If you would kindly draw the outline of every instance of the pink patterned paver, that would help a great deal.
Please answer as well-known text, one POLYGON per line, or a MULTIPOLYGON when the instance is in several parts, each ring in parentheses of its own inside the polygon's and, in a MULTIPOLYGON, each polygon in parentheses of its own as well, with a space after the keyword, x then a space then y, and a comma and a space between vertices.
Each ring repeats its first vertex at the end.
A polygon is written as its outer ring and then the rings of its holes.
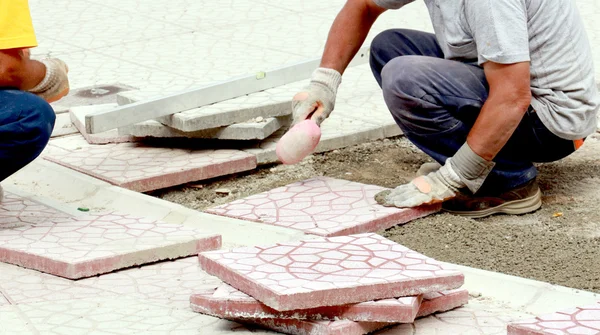
POLYGON ((597 304, 590 306, 578 308, 574 308, 548 315, 543 316, 528 320, 513 323, 508 326, 508 335, 600 335, 600 303, 597 304))
POLYGON ((206 233, 197 229, 172 224, 168 224, 117 213, 109 213, 63 218, 50 218, 40 223, 9 229, 0 229, 0 261, 72 279, 87 277, 137 265, 145 264, 161 260, 190 256, 202 251, 218 249, 221 245, 221 236, 206 233))
POLYGON ((85 285, 80 282, 59 277, 33 270, 25 269, 11 264, 0 263, 0 296, 4 295, 11 304, 27 304, 49 302, 54 302, 62 300, 83 299, 91 297, 110 296, 117 296, 117 294, 98 288, 85 285))
POLYGON ((296 183, 242 199, 206 210, 206 212, 245 220, 270 224, 296 229, 312 234, 323 236, 338 236, 370 232, 384 229, 435 213, 441 209, 439 205, 408 209, 402 209, 380 206, 374 199, 375 195, 385 189, 381 187, 325 177, 320 177, 296 183))
POLYGON ((387 323, 355 322, 347 320, 335 321, 310 321, 290 319, 257 319, 253 320, 236 320, 236 322, 254 324, 269 329, 286 334, 295 335, 362 335, 369 334, 378 330, 391 326, 391 324, 387 323))
POLYGON ((407 297, 395 299, 386 299, 349 305, 322 307, 311 309, 279 312, 261 303, 255 299, 224 283, 218 288, 201 293, 192 295, 190 299, 191 307, 194 311, 222 318, 233 319, 241 318, 246 319, 291 319, 330 320, 343 319, 355 321, 382 322, 394 322, 405 323, 414 321, 423 297, 407 297))
POLYGON ((43 157, 48 160, 124 188, 140 192, 145 192, 183 184, 189 182, 203 180, 253 169, 256 167, 256 157, 239 150, 202 150, 167 148, 147 146, 141 143, 128 143, 97 145, 90 145, 81 138, 80 142, 85 142, 78 148, 62 148, 57 146, 51 140, 49 153, 43 157))
MULTIPOLYGON (((284 319, 255 319, 251 320, 243 319, 236 320, 242 323, 253 323, 276 331, 280 331, 288 334, 309 335, 360 335, 367 334, 380 329, 393 326, 398 323, 359 322, 355 322, 347 320, 331 321, 319 321, 284 319)), ((467 303, 468 299, 468 294, 466 290, 456 290, 451 292, 428 294, 429 300, 424 300, 419 311, 419 315, 424 317, 441 311, 445 311, 459 307, 467 303)), ((459 334, 447 329, 442 329, 442 332, 435 334, 459 334)), ((425 332, 428 334, 434 334, 431 332, 425 332)), ((414 332, 409 332, 408 334, 414 334, 414 332)))
POLYGON ((77 281, 83 285, 116 293, 122 296, 129 296, 166 305, 180 309, 189 309, 190 295, 216 287, 221 283, 219 279, 205 273, 200 267, 196 256, 172 261, 166 261, 131 269, 126 269, 111 273, 84 279, 77 281))
POLYGON ((458 288, 464 283, 464 275, 458 271, 448 268, 436 261, 376 234, 362 234, 327 238, 319 238, 298 242, 283 243, 265 247, 249 247, 200 253, 199 257, 202 268, 210 274, 215 275, 228 284, 251 296, 277 311, 283 311, 349 304, 396 297, 410 296, 458 288))
POLYGON ((67 218, 69 215, 30 199, 25 198, 6 192, 5 193, 4 198, 0 204, 0 232, 5 229, 27 226, 45 221, 49 218, 67 218))
POLYGON ((423 295, 423 300, 416 317, 422 317, 434 314, 434 313, 443 312, 468 304, 469 298, 469 294, 467 290, 463 289, 428 293, 423 295))

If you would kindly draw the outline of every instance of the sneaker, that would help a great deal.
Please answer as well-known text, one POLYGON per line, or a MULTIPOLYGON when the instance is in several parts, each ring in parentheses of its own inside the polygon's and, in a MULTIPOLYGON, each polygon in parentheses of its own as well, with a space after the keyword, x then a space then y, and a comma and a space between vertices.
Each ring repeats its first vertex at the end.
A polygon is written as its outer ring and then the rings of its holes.
POLYGON ((443 202, 442 210, 449 213, 470 218, 481 218, 496 214, 502 214, 519 215, 533 212, 541 208, 542 202, 542 194, 536 178, 516 188, 497 195, 475 195, 464 192, 460 192, 456 198, 443 202))

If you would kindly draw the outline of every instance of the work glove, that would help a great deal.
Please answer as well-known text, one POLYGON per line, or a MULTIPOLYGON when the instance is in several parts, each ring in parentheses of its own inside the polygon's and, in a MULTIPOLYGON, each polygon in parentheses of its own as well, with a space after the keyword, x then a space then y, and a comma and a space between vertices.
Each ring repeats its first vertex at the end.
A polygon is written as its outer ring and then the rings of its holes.
POLYGON ((393 190, 388 190, 378 193, 374 198, 382 205, 388 207, 408 208, 417 207, 423 205, 440 203, 451 199, 455 197, 460 189, 466 187, 473 193, 477 192, 493 168, 495 163, 482 158, 472 151, 466 142, 453 157, 447 159, 445 164, 436 171, 417 177, 409 183, 399 186, 393 190))
POLYGON ((44 59, 39 61, 46 66, 46 74, 43 80, 33 88, 27 91, 29 92, 38 95, 49 103, 51 103, 59 100, 68 94, 70 90, 68 76, 68 66, 60 59, 51 58, 49 59, 44 59))
POLYGON ((341 84, 342 76, 338 71, 326 68, 319 68, 312 73, 310 84, 301 92, 295 95, 292 102, 293 116, 293 122, 292 126, 307 119, 311 119, 319 125, 327 118, 334 109, 338 87, 341 84))

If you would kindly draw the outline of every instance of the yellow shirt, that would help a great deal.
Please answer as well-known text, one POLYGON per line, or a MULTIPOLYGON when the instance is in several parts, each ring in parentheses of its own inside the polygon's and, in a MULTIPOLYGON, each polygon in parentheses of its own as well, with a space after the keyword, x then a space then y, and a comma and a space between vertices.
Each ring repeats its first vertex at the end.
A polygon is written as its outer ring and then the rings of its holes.
POLYGON ((25 48, 36 47, 37 43, 29 7, 28 0, 0 0, 0 49, 25 48))

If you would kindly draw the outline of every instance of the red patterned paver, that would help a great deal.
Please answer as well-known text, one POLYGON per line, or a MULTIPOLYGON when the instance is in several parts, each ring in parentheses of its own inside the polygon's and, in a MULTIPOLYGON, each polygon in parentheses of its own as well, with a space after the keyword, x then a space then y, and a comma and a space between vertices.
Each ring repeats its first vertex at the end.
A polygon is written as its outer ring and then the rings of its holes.
POLYGON ((508 335, 600 335, 600 303, 597 304, 590 306, 578 308, 574 308, 548 315, 543 316, 528 320, 513 323, 508 326, 508 335))
POLYGON ((222 318, 233 319, 241 318, 246 319, 291 319, 330 320, 343 319, 355 321, 382 322, 394 322, 405 323, 414 321, 422 300, 421 296, 392 299, 386 299, 349 305, 322 307, 311 309, 279 312, 261 303, 255 299, 228 285, 224 284, 219 287, 202 293, 192 295, 190 299, 191 307, 194 311, 222 318))
POLYGON ((51 150, 43 158, 118 186, 140 192, 150 191, 183 184, 189 182, 203 180, 253 169, 256 167, 256 157, 239 150, 199 150, 155 147, 147 146, 141 143, 128 143, 97 145, 89 145, 82 137, 71 140, 81 142, 80 147, 70 143, 68 148, 56 146, 54 141, 50 143, 51 150))
POLYGON ((0 228, 0 261, 72 279, 87 277, 141 264, 193 255, 202 251, 218 249, 222 243, 220 235, 208 234, 200 230, 178 225, 162 223, 117 213, 110 213, 61 218, 49 218, 43 222, 12 228, 0 228))
POLYGON ((407 222, 439 211, 439 205, 408 209, 401 209, 381 206, 374 201, 374 196, 385 188, 325 177, 319 177, 278 188, 206 210, 209 213, 291 228, 303 231, 307 233, 323 236, 337 236, 373 232, 407 222))
POLYGON ((376 234, 362 234, 327 238, 319 238, 298 242, 283 243, 265 247, 249 247, 201 253, 199 257, 202 268, 210 274, 215 275, 228 284, 253 297, 275 310, 284 311, 348 304, 389 298, 415 295, 458 288, 464 283, 463 273, 448 268, 436 261, 376 234))

